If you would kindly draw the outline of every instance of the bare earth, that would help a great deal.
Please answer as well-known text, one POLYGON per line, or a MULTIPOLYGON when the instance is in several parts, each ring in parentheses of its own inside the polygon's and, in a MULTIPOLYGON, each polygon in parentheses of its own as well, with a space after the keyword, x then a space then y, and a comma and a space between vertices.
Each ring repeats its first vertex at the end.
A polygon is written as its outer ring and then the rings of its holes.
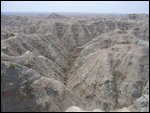
POLYGON ((149 15, 142 14, 118 15, 108 15, 102 14, 92 15, 88 14, 70 15, 52 13, 52 14, 39 15, 25 14, 19 14, 13 15, 1 14, 1 103, 2 111, 9 112, 25 111, 29 112, 34 111, 60 112, 67 111, 77 112, 79 111, 83 112, 90 111, 96 112, 109 111, 120 112, 118 111, 135 112, 149 112, 149 15))

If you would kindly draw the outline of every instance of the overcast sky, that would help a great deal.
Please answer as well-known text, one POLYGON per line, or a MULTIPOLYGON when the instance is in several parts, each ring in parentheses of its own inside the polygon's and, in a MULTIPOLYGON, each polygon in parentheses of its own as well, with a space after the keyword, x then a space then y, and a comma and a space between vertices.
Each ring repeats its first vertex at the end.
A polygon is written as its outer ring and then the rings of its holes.
POLYGON ((149 2, 147 1, 2 1, 1 4, 1 11, 4 12, 69 12, 94 13, 120 13, 124 14, 133 13, 144 13, 149 14, 149 2))

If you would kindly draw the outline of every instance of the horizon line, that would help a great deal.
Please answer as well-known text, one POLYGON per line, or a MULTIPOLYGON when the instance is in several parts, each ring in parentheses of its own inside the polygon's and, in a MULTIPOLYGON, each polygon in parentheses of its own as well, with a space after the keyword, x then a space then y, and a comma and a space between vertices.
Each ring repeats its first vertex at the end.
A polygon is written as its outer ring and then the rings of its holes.
POLYGON ((94 14, 142 14, 149 15, 149 13, 115 13, 101 12, 60 12, 62 11, 58 12, 59 11, 55 12, 35 12, 37 11, 29 12, 23 12, 25 11, 22 12, 18 11, 14 12, 13 10, 13 12, 7 11, 9 12, 6 11, 4 12, 0 12, 3 13, 77 13, 81 14, 81 13, 94 14))

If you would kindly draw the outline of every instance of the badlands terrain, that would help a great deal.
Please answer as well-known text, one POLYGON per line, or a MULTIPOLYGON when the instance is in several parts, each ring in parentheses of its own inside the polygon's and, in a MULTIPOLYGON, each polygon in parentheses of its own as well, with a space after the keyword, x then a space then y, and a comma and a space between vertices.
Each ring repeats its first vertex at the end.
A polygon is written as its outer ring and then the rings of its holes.
POLYGON ((2 111, 12 112, 17 111, 33 112, 40 111, 48 112, 79 111, 95 111, 99 112, 104 111, 123 111, 140 112, 149 111, 149 15, 143 14, 132 14, 124 15, 102 14, 92 15, 88 14, 82 15, 83 14, 69 15, 52 13, 50 14, 41 14, 37 15, 27 14, 1 14, 1 105, 2 111))

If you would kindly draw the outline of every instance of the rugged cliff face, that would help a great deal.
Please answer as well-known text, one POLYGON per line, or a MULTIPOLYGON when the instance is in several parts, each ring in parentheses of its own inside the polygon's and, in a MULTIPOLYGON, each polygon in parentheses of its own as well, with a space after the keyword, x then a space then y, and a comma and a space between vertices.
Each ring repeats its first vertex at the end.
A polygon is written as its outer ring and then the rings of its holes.
POLYGON ((75 107, 77 111, 83 109, 86 111, 95 109, 95 111, 149 111, 149 34, 149 19, 148 15, 141 15, 111 16, 79 17, 66 17, 54 13, 48 16, 27 16, 1 15, 1 95, 2 112, 3 111, 68 111, 72 110, 71 106, 77 106, 81 108, 75 107))

